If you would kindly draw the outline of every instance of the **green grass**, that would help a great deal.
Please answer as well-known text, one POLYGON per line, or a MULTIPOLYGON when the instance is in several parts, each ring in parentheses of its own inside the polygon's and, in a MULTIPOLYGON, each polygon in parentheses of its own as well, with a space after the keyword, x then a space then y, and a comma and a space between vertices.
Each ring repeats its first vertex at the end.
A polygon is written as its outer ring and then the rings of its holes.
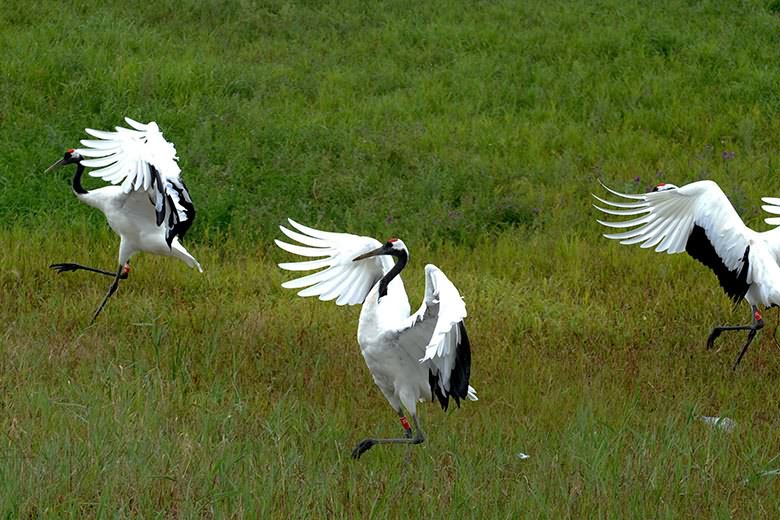
POLYGON ((600 178, 619 190, 642 191, 660 181, 681 184, 705 177, 718 181, 748 223, 764 230, 758 197, 780 193, 777 153, 780 148, 780 19, 776 2, 290 2, 11 2, 0 10, 0 147, 0 517, 281 517, 660 518, 778 516, 778 478, 760 474, 779 467, 777 311, 767 311, 768 324, 736 373, 729 370, 744 338, 724 335, 713 353, 703 348, 711 324, 747 320, 746 306, 733 310, 711 274, 691 259, 620 247, 601 238, 589 198, 600 178), (393 435, 400 426, 366 370, 355 339, 358 309, 301 299, 279 287, 285 276, 274 264, 290 258, 271 244, 287 215, 314 226, 369 235, 404 237, 413 257, 404 277, 414 308, 420 303, 425 262, 441 266, 466 298, 473 349, 473 380, 481 400, 445 414, 431 404, 420 415, 429 440, 413 450, 377 447, 355 463, 348 455, 365 434, 393 435), (55 275, 45 267, 53 261, 76 261, 108 268, 114 264, 117 244, 100 214, 74 200, 63 173, 41 172, 84 136, 83 127, 110 128, 125 116, 158 122, 176 149, 199 215, 185 243, 206 269, 201 276, 175 261, 142 254, 95 326, 87 324, 109 281, 82 274, 55 275), (699 416, 731 416, 738 425, 732 434, 709 428, 699 416))
POLYGON ((108 232, 80 243, 76 231, 62 231, 62 245, 20 228, 4 234, 2 286, 4 323, 2 369, 3 448, 1 510, 11 516, 38 514, 246 515, 311 516, 434 516, 445 510, 475 516, 667 516, 777 514, 777 482, 758 473, 777 467, 777 354, 768 329, 735 374, 730 369, 742 338, 725 336, 717 353, 704 350, 709 325, 719 319, 739 320, 712 284, 698 284, 702 269, 679 257, 637 273, 635 255, 578 237, 552 247, 544 237, 526 236, 530 249, 517 249, 517 234, 508 233, 478 247, 491 255, 449 245, 408 244, 417 259, 404 274, 414 306, 422 293, 422 259, 434 259, 458 284, 472 312, 468 324, 474 345, 473 383, 482 399, 444 415, 435 405, 423 406, 421 416, 429 441, 411 452, 408 466, 402 449, 378 446, 357 463, 348 458, 353 445, 366 434, 393 435, 400 428, 393 413, 371 381, 354 339, 358 309, 299 299, 277 287, 284 277, 270 257, 229 240, 221 246, 194 249, 207 270, 200 276, 166 259, 139 256, 134 271, 96 325, 88 327, 89 314, 104 292, 107 280, 78 275, 54 276, 45 269, 46 258, 112 262, 108 232), (711 429, 697 419, 701 415, 725 415, 738 422, 732 435, 711 429), (647 283, 665 277, 693 287, 685 300, 669 284, 647 283), (615 298, 614 277, 633 287, 630 299, 615 298), (31 256, 29 239, 40 245, 31 256))

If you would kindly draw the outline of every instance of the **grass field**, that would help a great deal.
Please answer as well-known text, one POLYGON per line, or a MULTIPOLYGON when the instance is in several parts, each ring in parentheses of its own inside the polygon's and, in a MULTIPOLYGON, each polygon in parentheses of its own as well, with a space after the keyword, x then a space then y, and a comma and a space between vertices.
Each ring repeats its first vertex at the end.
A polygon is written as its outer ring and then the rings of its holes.
POLYGON ((71 3, 8 1, 0 11, 0 147, 0 447, 0 517, 253 517, 684 518, 777 517, 779 478, 764 473, 780 468, 780 355, 777 310, 766 312, 767 325, 737 371, 730 370, 744 336, 723 336, 714 352, 703 347, 712 324, 745 322, 747 305, 733 309, 709 272, 689 259, 619 246, 602 238, 589 198, 601 179, 617 189, 642 192, 656 183, 716 179, 749 225, 763 230, 760 196, 780 196, 780 4, 776 2, 399 2, 267 2, 231 1, 71 3), (412 259, 403 276, 415 309, 422 295, 425 262, 440 266, 465 296, 473 351, 472 382, 481 400, 443 414, 435 404, 421 407, 427 443, 407 451, 383 445, 354 462, 348 454, 364 435, 396 435, 400 425, 366 370, 355 337, 359 309, 299 298, 279 286, 288 276, 275 266, 291 258, 272 244, 287 216, 326 229, 405 239, 412 259), (92 327, 88 320, 108 283, 84 274, 55 275, 46 266, 59 260, 113 267, 118 243, 99 213, 75 201, 65 172, 41 174, 90 128, 111 128, 124 116, 157 121, 175 146, 200 215, 184 242, 206 269, 201 275, 170 259, 139 255, 128 280, 92 327), (703 424, 701 416, 727 416, 737 423, 731 433, 703 424))

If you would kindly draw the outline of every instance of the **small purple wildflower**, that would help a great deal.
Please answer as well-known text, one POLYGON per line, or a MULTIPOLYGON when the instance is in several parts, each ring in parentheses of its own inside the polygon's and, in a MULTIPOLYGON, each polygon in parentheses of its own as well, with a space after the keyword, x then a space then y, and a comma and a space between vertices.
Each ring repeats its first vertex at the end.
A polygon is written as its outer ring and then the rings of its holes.
POLYGON ((639 182, 640 184, 640 176, 636 176, 634 179, 634 183, 638 184, 639 182))
POLYGON ((734 159, 736 154, 732 151, 723 151, 722 154, 722 158, 727 161, 730 160, 734 159))

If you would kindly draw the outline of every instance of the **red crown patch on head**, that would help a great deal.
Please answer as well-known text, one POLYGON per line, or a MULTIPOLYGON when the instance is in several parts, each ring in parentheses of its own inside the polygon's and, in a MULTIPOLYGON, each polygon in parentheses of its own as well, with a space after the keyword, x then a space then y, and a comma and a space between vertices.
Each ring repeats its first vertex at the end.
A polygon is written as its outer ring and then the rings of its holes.
POLYGON ((662 187, 666 185, 666 183, 660 183, 655 186, 657 187, 662 187))
POLYGON ((389 244, 390 243, 393 243, 399 240, 398 239, 398 238, 393 237, 393 238, 388 239, 389 244))
POLYGON ((71 154, 75 152, 75 149, 71 148, 72 149, 68 149, 67 152, 67 153, 71 154))

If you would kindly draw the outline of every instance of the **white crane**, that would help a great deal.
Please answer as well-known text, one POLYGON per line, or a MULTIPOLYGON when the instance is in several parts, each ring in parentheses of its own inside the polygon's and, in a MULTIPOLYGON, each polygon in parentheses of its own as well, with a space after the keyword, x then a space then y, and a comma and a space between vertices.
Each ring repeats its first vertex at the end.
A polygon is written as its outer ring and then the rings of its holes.
MULTIPOLYGON (((757 333, 765 325, 758 305, 769 306, 780 304, 780 227, 763 232, 756 232, 745 225, 719 186, 714 181, 704 180, 678 187, 672 184, 660 184, 647 194, 623 194, 602 185, 609 192, 630 202, 612 202, 593 195, 601 203, 613 208, 594 207, 609 215, 637 217, 626 221, 597 221, 603 225, 612 228, 633 228, 623 232, 604 234, 606 238, 617 240, 622 244, 640 244, 642 248, 655 247, 656 251, 671 254, 685 252, 712 270, 717 276, 722 288, 736 305, 744 298, 752 308, 752 323, 748 325, 730 326, 714 326, 707 340, 707 348, 711 348, 722 331, 748 330, 747 340, 733 367, 737 367, 757 333)), ((780 198, 763 197, 764 211, 776 215, 780 214, 780 198)), ((764 220, 771 225, 780 225, 780 217, 771 217, 764 220)))
POLYGON ((376 384, 399 416, 404 432, 404 438, 363 439, 351 453, 355 459, 376 444, 390 443, 417 444, 424 442, 424 435, 419 423, 416 407, 418 401, 437 399, 445 411, 451 396, 459 407, 461 399, 477 400, 475 391, 469 384, 471 354, 469 341, 463 321, 466 316, 465 305, 458 291, 440 269, 430 264, 425 266, 426 286, 424 300, 416 314, 410 314, 410 307, 400 274, 410 258, 408 251, 402 240, 392 238, 383 244, 372 238, 343 233, 324 232, 304 226, 288 218, 290 225, 298 231, 279 226, 285 235, 301 245, 295 245, 276 240, 278 247, 293 254, 321 259, 279 264, 282 269, 293 271, 322 270, 284 283, 284 288, 304 288, 297 294, 302 297, 317 296, 324 301, 335 300, 338 305, 363 304, 358 325, 358 340, 363 356, 376 384), (402 407, 412 416, 416 431, 414 435, 402 407), (389 256, 396 257, 395 265, 389 256))
POLYGON ((72 263, 51 264, 51 268, 59 272, 84 270, 113 277, 111 286, 92 318, 93 323, 109 298, 116 290, 120 279, 127 279, 130 269, 129 260, 136 252, 143 251, 159 255, 176 257, 202 272, 200 264, 179 242, 191 225, 195 216, 195 209, 186 187, 181 178, 174 145, 165 140, 156 123, 143 124, 126 117, 125 121, 134 129, 116 127, 116 132, 85 129, 95 140, 80 140, 84 148, 67 150, 62 158, 46 170, 74 163, 78 166, 72 181, 72 189, 79 200, 103 212, 111 228, 120 236, 119 267, 116 273, 72 263), (102 178, 113 185, 87 191, 80 183, 85 167, 100 168, 89 172, 89 176, 102 178))

